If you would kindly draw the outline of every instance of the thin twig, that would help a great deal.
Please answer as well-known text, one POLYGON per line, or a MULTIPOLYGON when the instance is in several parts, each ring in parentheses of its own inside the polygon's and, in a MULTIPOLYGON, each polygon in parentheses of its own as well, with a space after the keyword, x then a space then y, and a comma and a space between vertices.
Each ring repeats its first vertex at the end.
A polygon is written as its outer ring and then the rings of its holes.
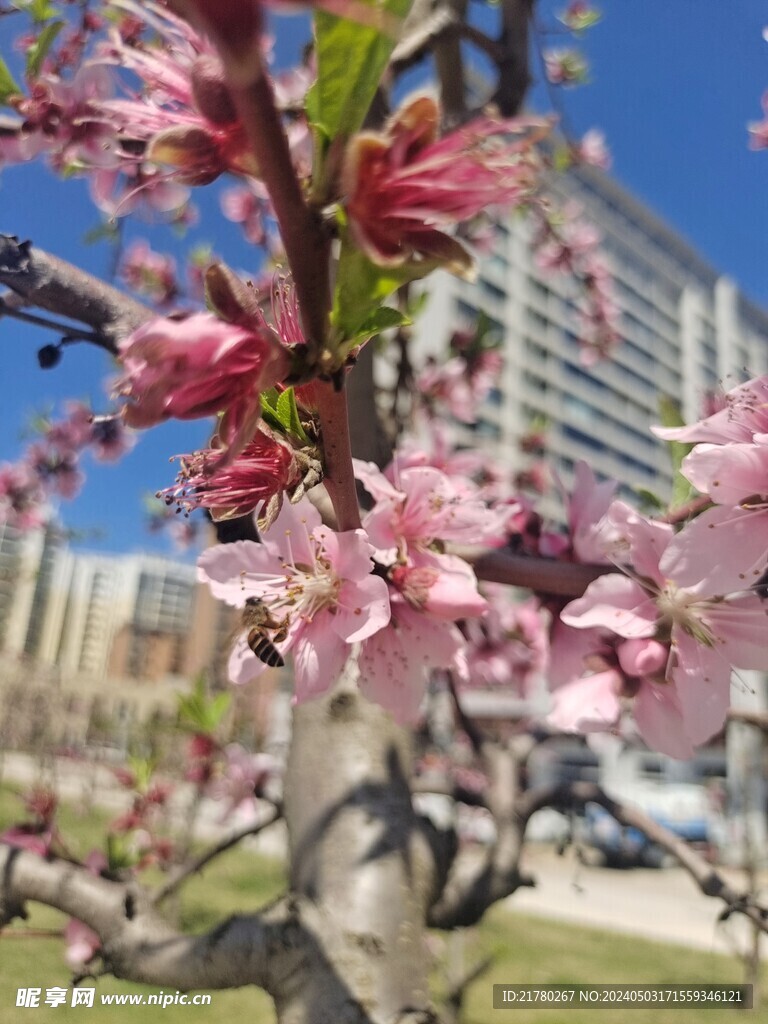
POLYGON ((686 521, 701 512, 705 511, 712 503, 712 499, 707 495, 699 495, 683 505, 676 508, 670 511, 665 515, 660 517, 658 521, 669 524, 675 525, 686 521))
POLYGON ((191 876, 200 872, 213 860, 238 844, 245 838, 258 835, 265 829, 282 818, 282 809, 280 805, 275 805, 270 817, 256 824, 244 828, 221 841, 180 867, 161 887, 152 894, 150 902, 154 905, 158 905, 179 889, 191 876))
POLYGON ((143 324, 157 315, 154 311, 83 270, 14 236, 0 233, 0 285, 4 285, 21 298, 26 306, 33 306, 87 325, 103 340, 98 343, 112 353, 117 353, 120 341, 143 324))
POLYGON ((268 76, 263 70, 249 85, 230 86, 240 118, 259 166, 260 175, 269 193, 292 274, 309 352, 315 354, 321 352, 327 336, 331 298, 329 273, 330 241, 318 215, 306 202, 291 157, 290 150, 268 76))
POLYGON ((490 970, 494 963, 495 957, 490 954, 483 958, 465 973, 457 982, 453 984, 446 997, 446 1002, 454 1020, 459 1022, 467 988, 490 970))
POLYGON ((446 675, 448 687, 460 726, 470 741, 472 747, 477 755, 481 754, 485 737, 475 722, 465 713, 457 688, 455 678, 452 672, 447 670, 446 675))
POLYGON ((324 464, 324 483, 334 508, 339 531, 348 531, 360 528, 361 522, 353 471, 347 402, 345 388, 338 389, 331 382, 317 381, 315 385, 316 404, 320 422, 324 464))
POLYGON ((28 938, 55 938, 59 939, 64 937, 64 929, 25 928, 23 929, 15 929, 12 931, 0 930, 0 939, 15 939, 13 940, 28 938))
MULTIPOLYGON (((259 165, 260 175, 270 195, 293 278, 306 340, 309 363, 322 359, 327 339, 331 301, 330 278, 330 239, 317 212, 306 203, 295 169, 270 82, 263 70, 248 84, 231 83, 230 87, 242 122, 259 165)), ((334 506, 340 531, 351 530, 361 527, 353 473, 346 396, 342 383, 318 381, 316 389, 325 463, 325 484, 334 506)))
POLYGON ((519 812, 526 822, 535 811, 545 807, 564 809, 582 808, 588 803, 595 803, 607 810, 621 825, 638 829, 649 839, 674 857, 695 883, 704 895, 722 900, 726 905, 725 916, 741 912, 762 931, 768 933, 768 909, 757 904, 750 893, 737 891, 701 856, 685 841, 638 808, 617 801, 607 795, 598 785, 585 782, 574 782, 530 791, 519 801, 519 812))
POLYGON ((27 323, 47 328, 55 331, 68 341, 73 341, 77 340, 90 342, 101 347, 109 347, 109 342, 104 336, 93 332, 84 331, 70 324, 65 323, 25 312, 9 304, 0 295, 0 318, 6 317, 27 323))
POLYGON ((768 733, 768 712, 751 711, 735 708, 730 708, 727 713, 727 721, 735 723, 749 725, 759 729, 764 733, 768 733))

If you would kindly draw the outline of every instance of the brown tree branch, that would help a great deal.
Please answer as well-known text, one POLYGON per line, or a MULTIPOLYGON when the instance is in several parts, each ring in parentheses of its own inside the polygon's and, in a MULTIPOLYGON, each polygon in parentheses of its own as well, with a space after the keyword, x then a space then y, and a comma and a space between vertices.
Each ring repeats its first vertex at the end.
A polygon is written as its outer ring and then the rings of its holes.
POLYGON ((522 757, 487 743, 486 755, 491 769, 489 790, 484 801, 493 815, 498 837, 483 857, 464 854, 458 858, 438 902, 431 908, 429 922, 433 927, 446 928, 462 927, 477 923, 494 902, 509 895, 522 885, 535 885, 535 880, 520 873, 519 864, 528 822, 536 811, 548 807, 566 812, 582 810, 588 802, 595 803, 607 810, 621 825, 637 829, 677 860, 690 876, 704 895, 722 900, 726 909, 721 913, 723 918, 735 913, 743 914, 761 931, 768 933, 768 908, 759 905, 749 893, 736 890, 705 860, 683 840, 639 809, 614 800, 595 784, 583 782, 557 784, 523 793, 519 792, 519 773, 522 757))
POLYGON ((554 559, 516 554, 501 550, 488 551, 477 549, 451 547, 451 552, 459 555, 470 563, 479 579, 529 589, 541 593, 573 598, 581 596, 592 581, 605 574, 617 571, 613 565, 598 565, 567 562, 554 559))
POLYGON ((337 388, 333 383, 318 380, 315 385, 316 405, 320 423, 324 471, 323 481, 332 503, 339 531, 357 530, 361 525, 361 521, 353 468, 348 407, 345 387, 337 388))
POLYGON ((303 942, 297 907, 286 900, 258 914, 229 918, 208 934, 193 936, 179 934, 153 910, 145 892, 137 886, 97 877, 81 866, 63 860, 43 858, 31 852, 0 844, 0 925, 22 914, 26 900, 37 901, 82 921, 96 932, 101 941, 100 955, 107 969, 117 977, 183 990, 231 988, 253 983, 274 991, 275 964, 272 958, 281 951, 292 950, 292 960, 303 942))
POLYGON ((293 278, 309 352, 317 353, 321 351, 327 338, 331 297, 330 284, 330 239, 317 212, 309 207, 305 199, 291 158, 291 154, 268 76, 262 70, 249 85, 230 85, 240 118, 259 166, 260 175, 270 195, 293 278))
POLYGON ((712 503, 711 498, 707 495, 698 495, 684 504, 670 511, 664 516, 659 517, 658 521, 661 522, 674 525, 682 523, 708 508, 712 503))
POLYGON ((499 75, 493 99, 503 116, 508 117, 516 116, 521 110, 531 79, 529 63, 530 39, 530 26, 536 0, 501 0, 502 30, 499 39, 499 44, 503 51, 503 57, 497 61, 499 75))
POLYGON ((234 847, 247 837, 256 836, 271 825, 282 818, 282 808, 276 805, 267 819, 239 830, 217 843, 179 867, 162 886, 151 895, 151 903, 157 906, 175 892, 194 875, 199 873, 210 863, 221 855, 234 847))
MULTIPOLYGON (((209 932, 190 936, 177 933, 153 908, 146 892, 139 887, 98 877, 81 866, 62 860, 44 858, 28 851, 0 844, 0 927, 23 913, 24 902, 33 899, 84 922, 99 935, 101 966, 89 970, 87 977, 109 973, 134 982, 182 990, 219 990, 257 984, 274 998, 279 1022, 307 1020, 306 1008, 329 1010, 324 1020, 344 1021, 348 1024, 377 1024, 364 1005, 355 997, 352 983, 327 955, 328 933, 335 931, 326 913, 311 900, 294 894, 277 901, 257 914, 231 916, 209 932)), ((438 1018, 423 1011, 400 1010, 392 1019, 406 1024, 440 1024, 438 1018)))
POLYGON ((462 1017, 462 1012, 467 989, 476 981, 490 970, 494 963, 495 957, 491 955, 487 955, 466 971, 458 981, 452 983, 450 989, 445 997, 445 1001, 448 1007, 448 1020, 460 1024, 462 1017))
POLYGON ((489 783, 485 796, 485 803, 492 815, 496 829, 495 840, 480 857, 470 849, 457 857, 448 880, 439 898, 429 911, 428 923, 433 927, 448 929, 476 924, 489 907, 499 900, 512 894, 519 887, 536 885, 533 878, 521 872, 519 867, 527 819, 521 816, 518 807, 521 791, 523 766, 536 742, 530 735, 515 736, 506 747, 487 740, 483 743, 482 756, 489 783))
POLYGON ((477 755, 481 755, 486 737, 476 722, 467 715, 462 705, 455 678, 450 670, 447 674, 448 686, 459 725, 469 740, 472 747, 477 755))
POLYGON ((730 708, 727 713, 727 721, 752 726, 768 734, 768 712, 753 711, 737 708, 730 708))
POLYGON ((0 296, 0 319, 5 317, 54 331, 61 336, 63 342, 74 341, 86 341, 105 348, 105 339, 100 335, 66 323, 26 312, 18 305, 18 297, 12 293, 7 293, 0 296))
MULTIPOLYGON (((448 128, 452 128, 466 120, 468 110, 462 51, 460 37, 454 32, 444 33, 435 39, 431 47, 436 72, 440 86, 440 95, 444 125, 448 128)), ((457 24, 464 21, 468 5, 466 0, 443 0, 443 2, 454 15, 457 24)))
POLYGON ((394 74, 399 74, 434 52, 440 70, 442 60, 441 88, 449 122, 462 118, 467 112, 464 97, 465 86, 461 61, 460 41, 464 40, 471 43, 487 55, 498 67, 497 88, 492 98, 504 116, 514 116, 520 112, 527 89, 530 84, 529 53, 530 24, 535 0, 505 0, 502 4, 502 29, 498 39, 493 39, 465 20, 466 4, 443 2, 436 6, 429 2, 416 0, 405 24, 403 37, 393 51, 390 67, 394 74))
POLYGON ((690 876, 704 895, 722 900, 726 906, 725 916, 741 912, 762 931, 768 933, 768 910, 756 904, 750 893, 737 891, 702 857, 686 842, 638 808, 624 804, 610 797, 596 784, 585 782, 574 782, 530 791, 519 801, 518 812, 525 823, 534 812, 544 807, 551 807, 562 810, 582 810, 587 803, 595 803, 607 810, 621 825, 638 829, 649 839, 674 857, 690 876))
POLYGON ((142 324, 156 315, 152 310, 88 273, 34 246, 28 241, 21 242, 14 236, 0 234, 0 282, 23 300, 25 305, 44 309, 92 328, 96 337, 88 338, 114 354, 120 341, 142 324))

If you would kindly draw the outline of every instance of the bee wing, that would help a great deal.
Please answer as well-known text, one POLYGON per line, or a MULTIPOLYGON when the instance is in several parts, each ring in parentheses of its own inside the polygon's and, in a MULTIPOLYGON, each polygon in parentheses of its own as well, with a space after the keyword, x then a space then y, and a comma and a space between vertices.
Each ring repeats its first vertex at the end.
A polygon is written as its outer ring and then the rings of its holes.
POLYGON ((268 666, 255 657, 248 645, 245 632, 241 632, 232 649, 228 664, 229 680, 235 684, 244 684, 259 676, 268 666))

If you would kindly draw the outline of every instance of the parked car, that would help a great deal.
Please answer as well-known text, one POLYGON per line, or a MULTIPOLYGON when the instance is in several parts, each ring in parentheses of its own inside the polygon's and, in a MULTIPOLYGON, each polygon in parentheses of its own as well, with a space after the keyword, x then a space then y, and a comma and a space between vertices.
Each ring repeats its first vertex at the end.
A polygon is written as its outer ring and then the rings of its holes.
MULTIPOLYGON (((616 798, 640 808, 654 820, 677 836, 694 845, 707 849, 711 841, 711 807, 705 788, 695 784, 642 782, 628 786, 625 793, 612 793, 616 798)), ((642 866, 655 868, 664 866, 670 859, 667 853, 638 829, 622 825, 602 806, 591 803, 586 806, 583 828, 582 841, 588 846, 598 851, 607 866, 621 867, 642 866)))

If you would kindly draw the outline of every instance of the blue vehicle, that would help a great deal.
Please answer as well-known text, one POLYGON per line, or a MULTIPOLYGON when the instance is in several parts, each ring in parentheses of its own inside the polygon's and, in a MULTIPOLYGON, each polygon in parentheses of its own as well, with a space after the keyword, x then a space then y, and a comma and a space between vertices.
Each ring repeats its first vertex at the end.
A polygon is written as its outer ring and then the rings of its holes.
MULTIPOLYGON (((667 853, 638 829, 621 825, 609 812, 599 805, 592 803, 586 805, 584 839, 587 844, 601 853, 607 867, 663 867, 667 857, 667 853)), ((698 816, 674 817, 646 808, 646 812, 655 821, 679 837, 693 844, 708 844, 710 840, 710 826, 707 817, 703 815, 698 816)))

